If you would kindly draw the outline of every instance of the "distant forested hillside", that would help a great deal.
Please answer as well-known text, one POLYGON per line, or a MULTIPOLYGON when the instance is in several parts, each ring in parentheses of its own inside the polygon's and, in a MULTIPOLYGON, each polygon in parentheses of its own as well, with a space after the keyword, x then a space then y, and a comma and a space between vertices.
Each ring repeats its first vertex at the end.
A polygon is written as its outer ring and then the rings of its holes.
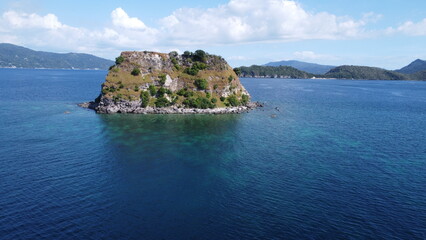
POLYGON ((0 43, 0 67, 33 68, 69 69, 107 69, 115 63, 112 61, 87 54, 75 53, 69 53, 63 54, 46 52, 36 51, 12 44, 0 43))
POLYGON ((288 66, 293 67, 299 70, 304 71, 308 73, 315 74, 324 74, 331 70, 331 69, 335 68, 335 66, 323 65, 312 63, 305 62, 293 60, 288 60, 290 61, 285 61, 271 62, 264 65, 267 66, 288 66))
POLYGON ((426 80, 426 71, 421 71, 410 75, 410 79, 415 80, 426 80))
POLYGON ((399 70, 395 70, 398 72, 408 74, 412 74, 417 73, 422 71, 426 71, 426 61, 418 59, 408 65, 404 67, 399 70))
POLYGON ((241 72, 240 76, 243 77, 260 77, 283 78, 287 78, 302 79, 311 78, 315 75, 302 71, 301 71, 295 68, 286 66, 279 66, 275 67, 271 66, 264 66, 252 65, 254 66, 246 67, 241 67, 239 68, 241 72))
POLYGON ((313 78, 324 78, 347 79, 370 80, 426 80, 426 71, 422 71, 411 74, 405 74, 394 71, 373 67, 359 66, 340 66, 332 69, 325 74, 318 74, 316 75, 301 71, 292 67, 282 66, 277 67, 267 66, 260 66, 254 65, 250 67, 240 67, 240 76, 243 77, 288 78, 298 79, 313 78))
POLYGON ((326 78, 348 79, 352 79, 385 80, 407 80, 411 78, 404 74, 379 68, 362 66, 340 66, 331 70, 323 76, 326 78))

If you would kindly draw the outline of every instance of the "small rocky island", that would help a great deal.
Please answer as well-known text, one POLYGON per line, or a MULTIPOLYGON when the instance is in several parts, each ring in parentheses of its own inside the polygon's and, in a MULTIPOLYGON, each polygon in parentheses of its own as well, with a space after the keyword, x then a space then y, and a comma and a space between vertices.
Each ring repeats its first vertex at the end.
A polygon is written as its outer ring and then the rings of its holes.
POLYGON ((257 103, 250 102, 250 95, 242 85, 236 73, 222 57, 210 54, 198 49, 194 53, 187 51, 180 55, 176 52, 166 53, 149 52, 145 51, 141 52, 131 51, 123 52, 116 59, 115 65, 110 67, 106 80, 102 85, 101 94, 92 102, 80 104, 80 106, 93 109, 98 113, 123 113, 152 114, 190 114, 201 113, 208 114, 241 113, 257 107, 257 103))

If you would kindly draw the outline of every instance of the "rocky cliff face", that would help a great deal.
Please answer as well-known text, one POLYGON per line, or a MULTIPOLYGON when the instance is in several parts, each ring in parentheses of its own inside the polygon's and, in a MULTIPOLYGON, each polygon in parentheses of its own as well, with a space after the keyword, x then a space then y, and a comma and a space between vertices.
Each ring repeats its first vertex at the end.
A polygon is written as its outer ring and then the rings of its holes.
POLYGON ((168 54, 152 52, 123 52, 116 60, 116 65, 112 66, 102 86, 102 92, 95 102, 89 105, 99 113, 220 113, 245 111, 254 106, 249 102, 250 96, 240 82, 238 77, 233 70, 222 57, 208 54, 198 49, 195 53, 186 52, 182 55, 172 52, 168 54))

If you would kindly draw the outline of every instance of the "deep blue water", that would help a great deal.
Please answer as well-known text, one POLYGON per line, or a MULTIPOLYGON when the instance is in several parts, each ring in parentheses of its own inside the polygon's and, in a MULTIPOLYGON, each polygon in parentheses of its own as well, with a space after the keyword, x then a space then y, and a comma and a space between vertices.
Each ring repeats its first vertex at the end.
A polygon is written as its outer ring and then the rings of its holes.
POLYGON ((426 82, 325 80, 242 79, 254 100, 266 101, 266 107, 246 114, 214 116, 148 115, 102 115, 77 107, 76 103, 92 100, 97 96, 106 73, 101 71, 31 70, 0 69, 0 239, 426 239, 426 82))

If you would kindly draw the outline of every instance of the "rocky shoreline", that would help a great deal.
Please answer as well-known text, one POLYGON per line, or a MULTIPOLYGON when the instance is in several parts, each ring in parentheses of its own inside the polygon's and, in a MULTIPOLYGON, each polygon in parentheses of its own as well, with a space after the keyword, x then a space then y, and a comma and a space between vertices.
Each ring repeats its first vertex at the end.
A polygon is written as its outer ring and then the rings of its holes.
POLYGON ((263 107, 263 104, 256 102, 251 102, 244 106, 229 107, 223 108, 204 109, 190 108, 183 108, 175 106, 166 107, 162 108, 151 107, 141 108, 141 101, 122 101, 115 103, 110 103, 106 104, 102 102, 98 103, 92 101, 78 104, 78 106, 89 109, 95 110, 97 112, 95 113, 104 114, 125 113, 130 114, 237 114, 241 113, 248 112, 259 107, 263 107))

